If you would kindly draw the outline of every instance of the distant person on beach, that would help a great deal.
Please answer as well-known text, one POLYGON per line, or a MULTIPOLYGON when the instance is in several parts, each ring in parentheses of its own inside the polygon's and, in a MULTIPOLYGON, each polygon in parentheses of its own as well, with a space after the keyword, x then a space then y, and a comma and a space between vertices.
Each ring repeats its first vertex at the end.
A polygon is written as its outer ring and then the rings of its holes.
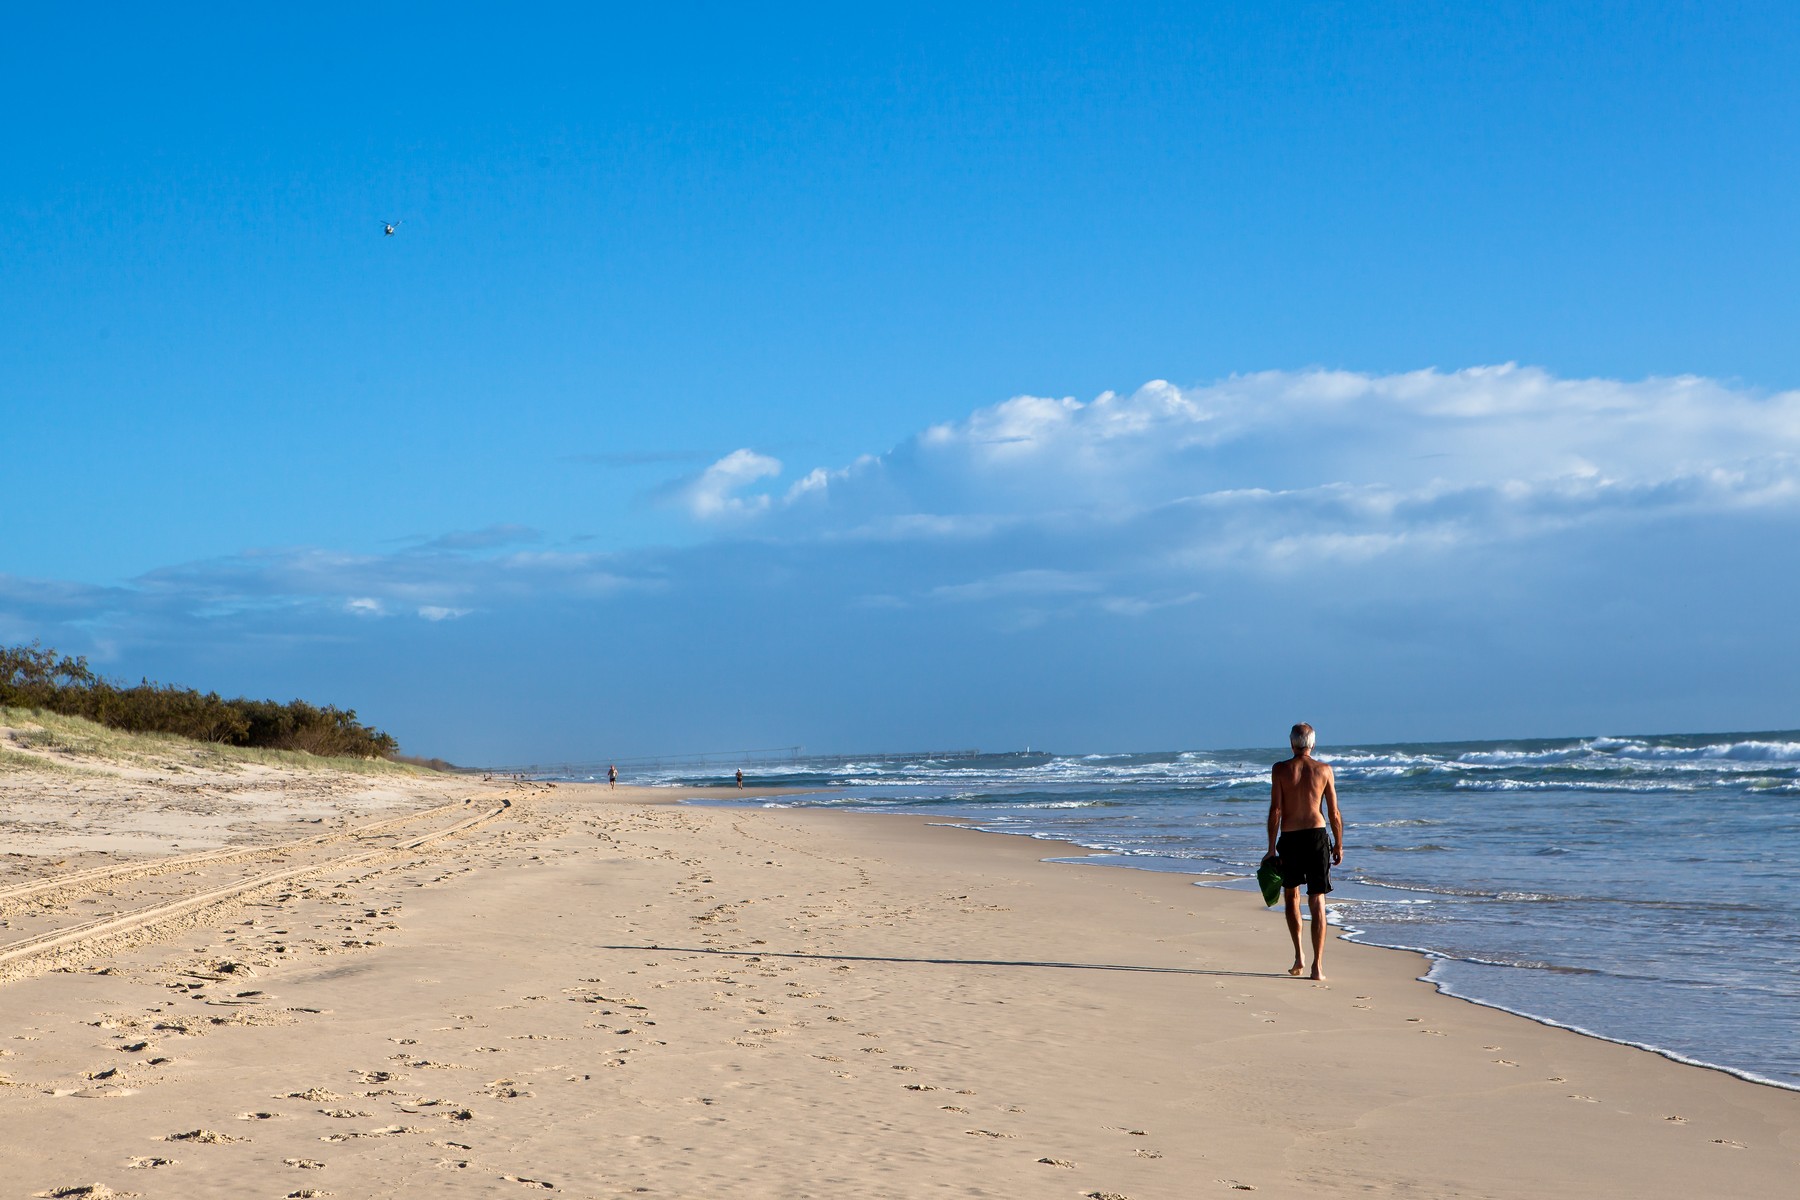
POLYGON ((1310 979, 1323 981, 1321 963, 1325 934, 1325 895, 1331 891, 1330 866, 1342 863, 1343 823, 1337 800, 1333 768, 1311 757, 1316 735, 1309 723, 1294 724, 1289 739, 1293 757, 1273 765, 1271 803, 1267 825, 1269 854, 1278 857, 1283 886, 1286 921, 1296 956, 1287 974, 1298 977, 1304 971, 1298 889, 1303 882, 1307 888, 1313 958, 1310 979))
POLYGON ((736 772, 736 785, 738 789, 743 789, 744 785, 744 774, 740 767, 736 772))
POLYGON ((618 774, 616 764, 610 765, 608 774, 609 780, 609 786, 616 790, 618 774))

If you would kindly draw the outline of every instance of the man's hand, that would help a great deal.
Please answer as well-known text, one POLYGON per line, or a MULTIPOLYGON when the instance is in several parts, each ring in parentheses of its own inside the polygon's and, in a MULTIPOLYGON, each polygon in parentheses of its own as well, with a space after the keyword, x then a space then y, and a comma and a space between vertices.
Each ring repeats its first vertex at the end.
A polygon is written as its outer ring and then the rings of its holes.
POLYGON ((1340 842, 1333 845, 1332 854, 1332 862, 1334 866, 1341 865, 1343 857, 1343 848, 1340 842))

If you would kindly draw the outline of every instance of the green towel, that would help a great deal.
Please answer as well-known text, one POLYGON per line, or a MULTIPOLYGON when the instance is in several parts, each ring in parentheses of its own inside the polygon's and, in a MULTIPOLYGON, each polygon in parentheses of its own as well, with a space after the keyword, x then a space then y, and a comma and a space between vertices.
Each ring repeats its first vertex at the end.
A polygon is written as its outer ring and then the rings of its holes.
POLYGON ((1280 900, 1284 883, 1279 867, 1279 856, 1270 855, 1261 860, 1256 877, 1266 906, 1273 906, 1280 900))

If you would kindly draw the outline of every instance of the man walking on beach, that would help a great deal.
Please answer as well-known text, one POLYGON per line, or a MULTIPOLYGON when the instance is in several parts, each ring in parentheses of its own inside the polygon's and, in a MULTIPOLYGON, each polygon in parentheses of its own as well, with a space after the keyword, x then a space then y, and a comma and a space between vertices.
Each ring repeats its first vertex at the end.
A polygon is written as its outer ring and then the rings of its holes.
POLYGON ((1278 856, 1284 891, 1286 920, 1294 948, 1294 962, 1287 972, 1297 978, 1304 971, 1298 889, 1303 882, 1307 887, 1313 957, 1310 979, 1323 980, 1321 963, 1325 934, 1325 895, 1331 891, 1329 868, 1342 862, 1343 824, 1338 805, 1333 768, 1311 757, 1316 733, 1308 723, 1294 724, 1289 735, 1294 757, 1273 765, 1271 803, 1268 821, 1268 854, 1278 856))

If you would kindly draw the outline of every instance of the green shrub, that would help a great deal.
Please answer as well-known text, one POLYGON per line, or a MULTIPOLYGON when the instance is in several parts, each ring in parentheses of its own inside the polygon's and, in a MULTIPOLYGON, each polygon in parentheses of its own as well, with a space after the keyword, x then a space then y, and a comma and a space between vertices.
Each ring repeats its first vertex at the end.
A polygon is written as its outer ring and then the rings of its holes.
POLYGON ((329 757, 391 758, 399 751, 397 741, 386 733, 360 723, 354 710, 315 706, 299 699, 283 703, 270 700, 224 699, 217 694, 146 681, 126 687, 97 675, 82 657, 69 658, 35 642, 31 646, 0 647, 0 706, 35 709, 85 718, 109 727, 133 733, 164 733, 215 744, 299 751, 329 757))

